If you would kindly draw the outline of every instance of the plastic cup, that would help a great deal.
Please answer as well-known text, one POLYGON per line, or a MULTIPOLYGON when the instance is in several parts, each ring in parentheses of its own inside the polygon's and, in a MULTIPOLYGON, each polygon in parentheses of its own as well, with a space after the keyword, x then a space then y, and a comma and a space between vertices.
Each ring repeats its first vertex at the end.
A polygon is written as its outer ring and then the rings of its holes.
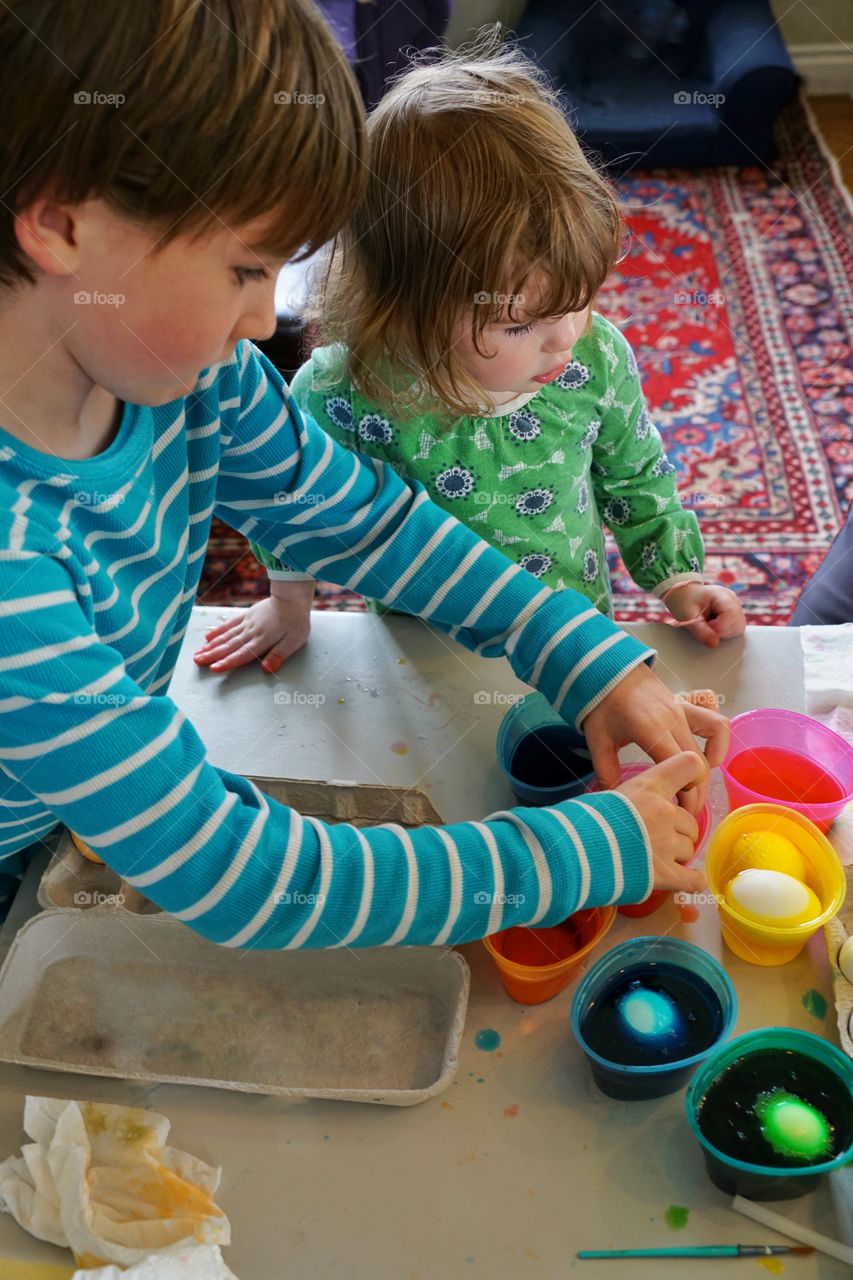
POLYGON ((590 953, 610 929, 615 919, 615 907, 609 906, 580 910, 560 925, 543 928, 515 927, 482 939, 496 966, 507 994, 520 1003, 532 1005, 548 1001, 565 989, 590 953))
POLYGON ((588 971, 576 990, 571 1004, 570 1017, 572 1033, 588 1058, 595 1084, 606 1095, 622 1100, 652 1099, 672 1093, 681 1087, 699 1064, 730 1036, 737 1016, 737 998, 731 981, 722 966, 703 949, 688 942, 668 937, 651 937, 632 938, 612 948, 588 971), (679 968, 704 980, 719 999, 723 1015, 722 1026, 716 1039, 703 1050, 683 1059, 662 1061, 659 1065, 628 1065, 612 1061, 593 1050, 586 1041, 582 1029, 584 1018, 609 984, 621 973, 634 967, 656 962, 679 968))
MULTIPOLYGON (((640 903, 622 905, 618 907, 619 914, 631 918, 641 918, 651 914, 672 897, 672 890, 653 890, 649 896, 640 903)), ((712 816, 707 799, 697 818, 699 832, 693 854, 686 865, 691 865, 699 855, 707 838, 712 822, 712 816)), ((623 782, 645 771, 652 766, 644 763, 623 766, 620 778, 623 782)), ((601 790, 594 778, 587 791, 596 792, 601 790)))
POLYGON ((723 1152, 707 1139, 700 1128, 698 1117, 702 1102, 711 1085, 728 1065, 753 1052, 770 1049, 793 1050, 816 1059, 834 1073, 849 1091, 853 1092, 853 1062, 831 1043, 808 1032, 780 1027, 770 1027, 751 1032, 737 1037, 716 1051, 696 1073, 689 1086, 686 1097, 687 1118, 695 1136, 702 1147, 708 1176, 721 1191, 759 1201, 795 1198, 812 1191, 825 1174, 849 1162, 853 1156, 853 1135, 843 1151, 831 1160, 805 1166, 784 1168, 745 1162, 723 1152))
POLYGON ((784 710, 771 708, 752 711, 734 717, 731 722, 731 735, 728 753, 721 766, 731 811, 741 806, 761 802, 782 805, 804 815, 825 832, 843 809, 853 798, 853 748, 842 737, 808 716, 784 710), (729 765, 740 752, 764 747, 787 749, 816 762, 834 777, 843 793, 840 799, 824 803, 802 803, 790 801, 786 795, 764 795, 751 790, 731 775, 729 765))
POLYGON ((582 795, 595 776, 584 736, 562 719, 541 694, 535 692, 521 698, 504 716, 498 731, 496 750, 498 762, 516 797, 524 806, 545 806, 582 795), (546 776, 548 768, 567 766, 569 777, 555 785, 540 785, 536 776, 546 776), (528 755, 527 767, 523 773, 517 772, 519 747, 526 741, 526 748, 533 748, 528 755))
POLYGON ((712 838, 705 861, 705 871, 710 892, 715 896, 719 912, 723 941, 737 956, 751 963, 766 966, 785 964, 797 956, 812 936, 840 909, 846 894, 845 874, 837 855, 825 835, 807 818, 795 810, 768 803, 759 803, 738 808, 722 822, 712 838), (734 856, 734 846, 740 835, 755 831, 771 831, 786 837, 798 848, 807 865, 806 882, 820 900, 822 912, 813 920, 787 927, 747 918, 724 900, 723 893, 729 881, 744 864, 734 856))

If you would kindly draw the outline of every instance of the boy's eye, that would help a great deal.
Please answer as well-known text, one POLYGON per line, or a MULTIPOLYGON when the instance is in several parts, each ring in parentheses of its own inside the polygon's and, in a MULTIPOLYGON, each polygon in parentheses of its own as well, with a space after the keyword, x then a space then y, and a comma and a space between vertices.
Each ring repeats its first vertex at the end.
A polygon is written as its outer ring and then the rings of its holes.
POLYGON ((268 278, 268 272, 266 268, 262 267, 252 267, 252 268, 237 266, 234 270, 239 283, 241 286, 250 281, 260 280, 268 278))
POLYGON ((508 328, 504 331, 510 336, 521 336, 531 332, 534 326, 534 322, 532 321, 522 325, 508 328))

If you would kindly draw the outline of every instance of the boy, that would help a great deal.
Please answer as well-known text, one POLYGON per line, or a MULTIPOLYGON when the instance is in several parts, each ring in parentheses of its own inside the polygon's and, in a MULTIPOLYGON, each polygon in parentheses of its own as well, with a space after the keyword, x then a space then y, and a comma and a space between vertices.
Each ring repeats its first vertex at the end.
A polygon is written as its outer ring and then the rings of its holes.
POLYGON ((690 856, 706 768, 689 729, 708 739, 707 762, 715 765, 725 752, 726 721, 708 708, 678 706, 647 668, 651 654, 574 596, 542 587, 385 468, 341 450, 292 404, 278 375, 247 341, 272 332, 275 271, 287 257, 332 236, 359 196, 365 137, 357 92, 339 51, 307 0, 261 0, 249 6, 168 0, 100 6, 89 0, 18 0, 0 10, 0 50, 7 84, 21 83, 5 123, 0 316, 0 725, 0 848, 11 888, 33 844, 62 820, 135 887, 207 937, 229 946, 280 947, 454 942, 517 923, 555 923, 585 903, 638 900, 653 887, 698 888, 702 874, 678 866, 690 856), (487 656, 502 655, 586 733, 604 781, 618 779, 616 749, 634 739, 664 764, 618 791, 552 809, 496 815, 491 821, 409 832, 326 825, 270 801, 244 779, 208 765, 198 736, 166 696, 189 617, 213 511, 269 549, 285 540, 292 563, 421 615, 487 656), (480 900, 492 885, 510 900, 526 887, 526 905, 491 908, 480 900), (679 809, 670 797, 698 783, 679 809))

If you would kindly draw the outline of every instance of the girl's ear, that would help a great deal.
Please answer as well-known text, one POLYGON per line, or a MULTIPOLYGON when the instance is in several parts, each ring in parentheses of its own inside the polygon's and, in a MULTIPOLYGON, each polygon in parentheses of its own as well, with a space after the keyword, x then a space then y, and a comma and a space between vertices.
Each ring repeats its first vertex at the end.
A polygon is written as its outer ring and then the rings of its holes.
POLYGON ((24 252, 43 273, 56 276, 72 275, 76 272, 79 259, 79 245, 76 232, 77 208, 72 205, 60 204, 45 197, 40 197, 15 214, 15 229, 18 242, 24 252))

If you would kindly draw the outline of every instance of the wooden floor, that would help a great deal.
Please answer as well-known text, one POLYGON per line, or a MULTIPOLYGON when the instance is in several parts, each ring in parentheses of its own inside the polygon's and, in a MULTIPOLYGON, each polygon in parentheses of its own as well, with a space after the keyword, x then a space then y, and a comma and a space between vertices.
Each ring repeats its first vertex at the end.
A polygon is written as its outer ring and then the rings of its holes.
POLYGON ((808 103, 817 120, 821 132, 829 150, 839 161, 843 179, 848 189, 853 193, 853 97, 837 95, 822 97, 809 97, 808 103))

